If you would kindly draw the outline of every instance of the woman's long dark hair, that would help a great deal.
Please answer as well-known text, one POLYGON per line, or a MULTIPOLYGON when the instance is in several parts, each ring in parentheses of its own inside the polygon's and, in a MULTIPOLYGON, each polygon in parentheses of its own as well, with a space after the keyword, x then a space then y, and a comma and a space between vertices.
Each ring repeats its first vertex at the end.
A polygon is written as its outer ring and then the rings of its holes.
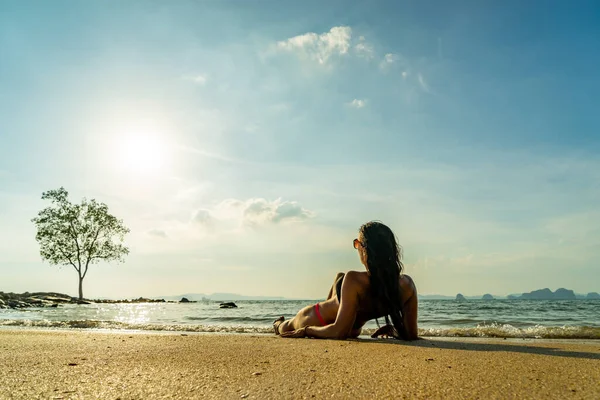
POLYGON ((370 277, 371 292, 383 309, 386 324, 393 325, 395 331, 394 336, 400 339, 406 339, 406 331, 404 326, 399 284, 403 266, 401 259, 402 253, 394 234, 389 227, 378 221, 371 221, 361 226, 359 231, 362 237, 362 244, 365 248, 367 267, 370 277))

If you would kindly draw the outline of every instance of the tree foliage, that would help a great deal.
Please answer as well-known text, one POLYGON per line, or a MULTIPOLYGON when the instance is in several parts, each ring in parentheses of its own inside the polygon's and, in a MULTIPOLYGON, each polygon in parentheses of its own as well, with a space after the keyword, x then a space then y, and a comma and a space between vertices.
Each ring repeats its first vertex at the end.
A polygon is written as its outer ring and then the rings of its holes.
POLYGON ((42 200, 50 200, 52 204, 39 212, 37 217, 31 219, 37 228, 36 239, 40 246, 40 253, 43 260, 47 260, 52 265, 70 265, 77 271, 79 278, 79 298, 83 299, 82 283, 88 271, 90 265, 103 261, 108 262, 112 261, 123 262, 129 250, 123 243, 125 236, 129 231, 119 219, 109 213, 107 205, 93 199, 89 201, 84 198, 80 204, 73 204, 68 199, 68 192, 62 187, 56 190, 47 191, 42 194, 42 200))

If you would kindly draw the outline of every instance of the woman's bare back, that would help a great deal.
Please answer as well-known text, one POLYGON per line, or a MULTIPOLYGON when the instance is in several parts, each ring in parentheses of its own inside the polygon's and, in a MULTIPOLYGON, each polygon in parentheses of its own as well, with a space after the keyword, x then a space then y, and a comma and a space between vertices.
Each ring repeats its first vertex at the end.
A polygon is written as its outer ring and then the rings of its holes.
MULTIPOLYGON (((321 326, 334 323, 337 317, 340 305, 341 293, 340 294, 341 284, 345 274, 339 273, 334 281, 327 300, 307 306, 300 310, 294 318, 284 321, 282 317, 274 322, 275 333, 289 332, 309 326, 321 326)), ((370 290, 370 280, 367 272, 359 272, 353 271, 357 284, 351 288, 357 292, 344 295, 357 296, 359 300, 356 312, 356 318, 349 336, 354 337, 359 335, 363 326, 370 320, 383 317, 385 307, 372 297, 370 290)), ((417 325, 417 303, 416 288, 411 277, 403 274, 400 278, 400 302, 402 306, 405 326, 409 337, 416 337, 417 325)))

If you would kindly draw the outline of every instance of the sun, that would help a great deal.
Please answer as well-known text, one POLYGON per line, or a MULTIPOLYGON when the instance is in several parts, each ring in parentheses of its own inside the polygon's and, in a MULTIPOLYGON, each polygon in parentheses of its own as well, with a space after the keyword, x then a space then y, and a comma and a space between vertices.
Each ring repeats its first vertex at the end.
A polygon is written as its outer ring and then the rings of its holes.
POLYGON ((167 159, 167 147, 165 142, 160 133, 152 126, 137 125, 124 129, 118 138, 116 148, 119 164, 126 172, 135 173, 155 173, 160 172, 165 168, 167 159))

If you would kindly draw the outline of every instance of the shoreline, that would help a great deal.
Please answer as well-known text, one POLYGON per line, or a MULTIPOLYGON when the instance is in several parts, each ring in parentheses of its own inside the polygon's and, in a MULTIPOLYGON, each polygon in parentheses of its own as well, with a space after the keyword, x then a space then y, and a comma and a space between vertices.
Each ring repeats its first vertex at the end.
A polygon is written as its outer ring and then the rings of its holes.
POLYGON ((112 398, 227 398, 414 398, 443 399, 466 398, 505 399, 509 398, 590 399, 600 398, 600 343, 557 339, 429 338, 413 342, 365 339, 349 340, 287 339, 265 334, 190 334, 179 332, 97 332, 89 330, 50 331, 33 329, 0 330, 0 398, 112 398))
MULTIPOLYGON (((13 332, 17 333, 28 332, 53 332, 66 334, 73 333, 86 333, 109 334, 159 335, 192 336, 196 335, 205 336, 242 336, 275 337, 274 333, 256 332, 212 331, 159 330, 127 329, 95 328, 38 327, 20 326, 0 326, 0 332, 13 332)), ((582 344, 594 346, 600 345, 600 339, 580 338, 532 338, 526 337, 522 338, 512 337, 503 338, 499 337, 450 336, 432 336, 420 335, 421 340, 436 341, 443 341, 483 343, 493 342, 516 343, 552 343, 575 344, 582 344)), ((357 341, 388 343, 410 343, 410 342, 391 339, 374 339, 367 335, 360 335, 357 341)), ((339 340, 342 341, 353 341, 354 339, 339 340)))
MULTIPOLYGON (((187 324, 175 323, 167 324, 145 323, 133 323, 116 321, 86 320, 61 321, 17 319, 18 320, 0 319, 0 330, 55 330, 73 331, 140 332, 168 332, 192 334, 197 333, 210 333, 254 335, 264 334, 269 335, 273 333, 273 328, 269 325, 225 324, 187 324)), ((567 326, 557 327, 538 326, 524 329, 515 329, 513 326, 495 325, 472 327, 457 327, 419 328, 419 337, 427 338, 482 339, 511 340, 559 340, 596 341, 600 340, 600 327, 579 326, 571 327, 567 326)), ((376 327, 365 327, 361 336, 369 336, 375 331, 376 327)))

